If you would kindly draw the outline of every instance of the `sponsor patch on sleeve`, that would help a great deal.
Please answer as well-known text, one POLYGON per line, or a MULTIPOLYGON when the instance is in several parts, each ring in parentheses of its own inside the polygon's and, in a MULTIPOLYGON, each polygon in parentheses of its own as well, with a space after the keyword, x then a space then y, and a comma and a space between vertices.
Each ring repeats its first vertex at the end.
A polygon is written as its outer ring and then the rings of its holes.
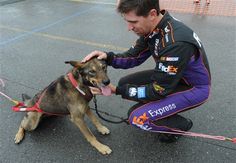
POLYGON ((179 57, 161 57, 160 60, 163 61, 172 61, 172 62, 180 60, 179 59, 179 57))
POLYGON ((162 93, 165 89, 156 83, 153 83, 154 90, 160 93, 162 93))
POLYGON ((138 91, 136 92, 138 92, 137 96, 139 97, 137 98, 145 98, 146 96, 145 87, 138 87, 138 91))
POLYGON ((130 89, 129 87, 129 96, 132 97, 136 96, 137 92, 137 89, 135 87, 131 87, 130 89))

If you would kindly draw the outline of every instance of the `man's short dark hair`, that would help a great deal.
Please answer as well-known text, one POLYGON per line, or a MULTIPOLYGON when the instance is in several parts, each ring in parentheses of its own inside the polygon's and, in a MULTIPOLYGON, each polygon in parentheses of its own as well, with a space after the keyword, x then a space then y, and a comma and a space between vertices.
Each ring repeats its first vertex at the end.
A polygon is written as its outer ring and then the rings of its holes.
POLYGON ((157 13, 158 16, 160 12, 159 0, 120 0, 119 5, 118 3, 117 11, 122 14, 123 14, 127 13, 131 11, 135 11, 135 12, 137 16, 144 16, 144 17, 148 16, 150 10, 155 9, 156 9, 157 13))

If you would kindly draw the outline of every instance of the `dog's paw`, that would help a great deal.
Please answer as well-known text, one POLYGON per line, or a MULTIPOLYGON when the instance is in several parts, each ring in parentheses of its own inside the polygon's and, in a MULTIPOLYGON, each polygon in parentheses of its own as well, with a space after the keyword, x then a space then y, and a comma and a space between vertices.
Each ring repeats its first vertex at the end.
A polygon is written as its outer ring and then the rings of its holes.
POLYGON ((111 151, 110 147, 107 146, 102 144, 102 146, 100 146, 98 150, 100 150, 98 151, 104 155, 108 155, 111 154, 112 150, 111 151))
POLYGON ((24 129, 22 128, 21 127, 15 136, 14 140, 15 142, 15 144, 19 144, 22 140, 24 137, 24 129))
POLYGON ((108 147, 108 146, 101 143, 95 139, 94 140, 90 142, 92 146, 96 148, 98 151, 104 155, 107 155, 111 153, 113 151, 109 148, 111 147, 108 147))
POLYGON ((19 144, 22 140, 24 136, 24 133, 17 133, 14 139, 15 143, 15 144, 19 144))
POLYGON ((106 135, 110 133, 110 131, 107 127, 103 126, 102 126, 98 128, 98 130, 101 134, 106 135))

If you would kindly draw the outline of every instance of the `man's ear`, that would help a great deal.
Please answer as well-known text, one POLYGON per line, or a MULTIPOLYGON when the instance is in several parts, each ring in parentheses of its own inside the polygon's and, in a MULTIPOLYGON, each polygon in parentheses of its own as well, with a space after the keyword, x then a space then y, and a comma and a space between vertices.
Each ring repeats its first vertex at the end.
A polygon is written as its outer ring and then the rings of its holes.
POLYGON ((65 64, 70 64, 74 67, 79 68, 81 68, 83 65, 84 64, 78 61, 65 61, 65 64))
POLYGON ((158 15, 156 9, 151 9, 149 12, 149 16, 151 16, 151 19, 155 19, 158 15))

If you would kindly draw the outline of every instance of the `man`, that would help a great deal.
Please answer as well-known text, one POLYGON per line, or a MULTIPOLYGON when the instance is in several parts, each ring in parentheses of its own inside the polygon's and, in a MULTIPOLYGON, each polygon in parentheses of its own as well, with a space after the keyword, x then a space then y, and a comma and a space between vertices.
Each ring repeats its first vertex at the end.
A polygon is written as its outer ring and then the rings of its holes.
MULTIPOLYGON (((192 126, 192 121, 177 114, 178 113, 194 108, 204 103, 209 98, 211 80, 208 63, 203 46, 199 38, 193 31, 181 22, 173 17, 165 10, 160 11, 158 0, 120 0, 117 9, 122 15, 127 23, 129 30, 140 36, 135 45, 131 47, 128 51, 118 54, 111 52, 107 52, 95 51, 89 54, 84 58, 84 62, 92 57, 96 56, 100 59, 105 59, 109 65, 115 68, 120 68, 125 69, 134 67, 139 65, 152 56, 156 64, 152 70, 148 70, 135 73, 122 78, 119 82, 117 87, 110 85, 112 90, 116 95, 120 95, 125 99, 139 102, 131 108, 128 113, 130 125, 138 127, 144 130, 153 131, 172 131, 175 129, 186 131, 190 130, 192 126)), ((159 141, 168 143, 175 142, 180 136, 168 134, 159 134, 159 141)), ((92 94, 101 94, 100 90, 91 87, 92 94)))

